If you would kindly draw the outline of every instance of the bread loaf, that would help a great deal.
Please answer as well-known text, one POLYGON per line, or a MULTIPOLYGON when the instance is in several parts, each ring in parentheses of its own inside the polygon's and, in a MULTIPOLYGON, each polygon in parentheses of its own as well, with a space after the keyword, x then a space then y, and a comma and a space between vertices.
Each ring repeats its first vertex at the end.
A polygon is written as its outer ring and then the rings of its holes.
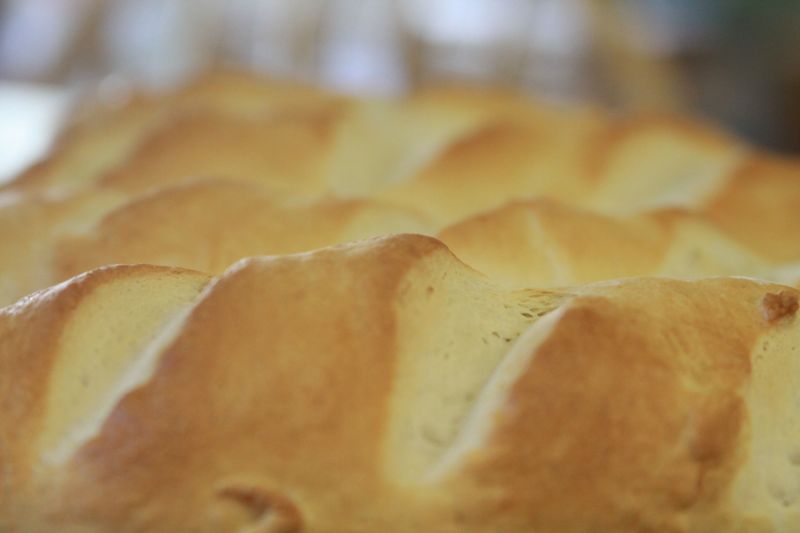
POLYGON ((4 368, 0 397, 7 408, 0 420, 4 444, 0 511, 6 530, 131 531, 796 531, 800 526, 797 460, 800 425, 796 403, 800 325, 797 319, 797 290, 738 278, 689 282, 664 279, 639 279, 559 290, 503 289, 459 262, 438 240, 409 234, 296 255, 245 260, 211 281, 204 275, 167 268, 118 266, 92 271, 0 311, 0 359, 4 368))
POLYGON ((688 276, 745 275, 792 283, 797 281, 800 175, 794 164, 751 152, 746 146, 703 125, 675 118, 639 116, 613 119, 593 110, 548 108, 513 94, 446 89, 424 90, 397 101, 360 101, 229 74, 216 74, 172 95, 137 100, 113 114, 96 114, 74 129, 48 160, 0 191, 0 276, 0 305, 86 270, 113 263, 146 263, 179 266, 217 273, 244 256, 304 251, 347 240, 393 232, 420 232, 439 236, 471 265, 499 280, 543 287, 638 275, 688 276), (683 206, 676 212, 641 209, 671 203, 683 206), (541 203, 542 195, 562 203, 541 203))
POLYGON ((59 192, 136 195, 200 178, 246 181, 265 186, 272 193, 307 201, 333 196, 341 198, 374 198, 422 213, 437 230, 518 199, 545 197, 613 216, 630 215, 655 209, 679 207, 709 218, 726 236, 774 262, 800 261, 797 236, 800 195, 800 164, 760 152, 707 125, 682 118, 641 114, 619 117, 584 108, 554 108, 514 94, 443 89, 419 91, 396 101, 358 100, 239 75, 217 73, 175 93, 156 97, 141 97, 112 113, 96 113, 66 132, 50 157, 0 190, 0 200, 11 195, 59 192))
POLYGON ((609 216, 544 200, 514 202, 497 209, 465 219, 444 229, 438 235, 456 255, 468 264, 496 280, 520 285, 553 286, 583 283, 631 276, 658 276, 692 278, 732 275, 747 276, 793 283, 800 281, 800 272, 795 274, 792 265, 775 263, 730 238, 707 218, 686 210, 674 209, 655 210, 628 217, 609 216))
POLYGON ((718 191, 710 201, 705 211, 718 226, 747 246, 774 260, 783 261, 796 261, 800 253, 800 241, 796 238, 800 229, 800 161, 793 159, 778 159, 773 157, 753 156, 737 168, 731 176, 727 187, 718 191))
POLYGON ((396 100, 358 99, 237 74, 215 74, 168 95, 136 96, 123 107, 87 111, 43 161, 0 190, 0 532, 240 531, 257 532, 755 532, 800 532, 800 412, 797 407, 800 337, 797 284, 800 280, 800 164, 764 153, 707 125, 687 119, 649 115, 613 116, 588 107, 552 108, 514 93, 447 88, 423 89, 396 100))
POLYGON ((309 203, 281 201, 281 194, 247 182, 222 180, 194 180, 186 183, 134 195, 105 190, 100 194, 93 192, 60 199, 23 197, 0 208, 0 305, 6 305, 25 295, 86 271, 108 264, 143 263, 190 268, 219 273, 240 258, 255 255, 301 252, 332 244, 398 232, 431 232, 431 227, 425 217, 411 210, 368 199, 323 199, 309 203))
POLYGON ((91 191, 64 198, 53 197, 45 194, 10 195, 0 202, 0 306, 8 305, 25 295, 65 279, 54 276, 54 254, 57 243, 68 235, 83 232, 106 213, 127 201, 126 197, 116 193, 91 191))
POLYGON ((435 233, 435 223, 419 212, 377 200, 360 199, 301 202, 288 200, 253 183, 223 180, 197 180, 129 197, 116 193, 76 196, 61 201, 29 200, 0 208, 0 228, 4 228, 5 238, 0 240, 0 249, 8 259, 0 263, 0 303, 8 304, 29 293, 103 265, 141 263, 188 268, 217 274, 242 257, 301 252, 337 243, 401 232, 436 234, 463 261, 497 281, 522 286, 552 287, 634 276, 662 276, 692 278, 727 275, 748 276, 794 284, 800 281, 800 263, 776 263, 729 238, 705 217, 678 210, 662 210, 629 217, 613 217, 544 200, 512 202, 500 208, 468 218, 435 233))
MULTIPOLYGON (((220 115, 243 118, 252 115, 263 115, 287 113, 327 113, 344 104, 345 99, 337 95, 329 94, 304 86, 265 80, 258 77, 230 72, 214 72, 175 92, 159 95, 147 95, 137 94, 120 102, 113 98, 103 105, 89 105, 87 111, 66 128, 49 156, 20 175, 9 187, 15 190, 74 190, 95 183, 127 158, 152 135, 157 136, 174 121, 183 122, 185 115, 220 115)), ((194 124, 201 130, 215 125, 194 124)))

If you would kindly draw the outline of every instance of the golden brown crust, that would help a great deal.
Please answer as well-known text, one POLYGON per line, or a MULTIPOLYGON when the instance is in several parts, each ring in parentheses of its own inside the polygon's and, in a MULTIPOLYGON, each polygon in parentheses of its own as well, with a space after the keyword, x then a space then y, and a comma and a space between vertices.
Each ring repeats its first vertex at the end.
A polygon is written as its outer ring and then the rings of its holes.
POLYGON ((241 116, 281 113, 325 116, 336 113, 348 105, 348 98, 304 85, 277 81, 235 71, 214 71, 171 93, 163 94, 133 94, 119 102, 111 102, 91 108, 62 132, 47 158, 37 163, 2 189, 29 191, 47 189, 70 190, 94 184, 129 155, 134 149, 152 133, 169 124, 172 116, 210 113, 225 116, 241 116))
MULTIPOLYGON (((759 520, 768 524, 794 524, 790 509, 743 509, 731 503, 731 487, 743 467, 768 459, 750 454, 749 413, 776 400, 767 391, 745 396, 757 352, 769 361, 800 342, 795 318, 776 328, 765 321, 760 308, 765 294, 781 292, 797 299, 795 290, 736 278, 688 282, 660 279, 638 279, 551 293, 500 289, 459 263, 437 240, 409 235, 326 249, 308 254, 249 260, 228 271, 208 288, 159 351, 151 375, 118 399, 95 433, 62 462, 40 471, 31 482, 37 493, 19 524, 34 518, 92 531, 176 530, 213 531, 268 523, 278 531, 556 531, 717 531, 759 520), (434 403, 408 410, 394 404, 396 397, 415 401, 414 359, 438 374, 447 354, 458 359, 474 348, 488 357, 494 348, 468 339, 490 334, 488 321, 460 332, 474 312, 487 317, 495 305, 504 324, 532 297, 551 299, 538 319, 532 313, 520 332, 493 346, 505 346, 464 408, 454 440, 437 444, 440 455, 416 478, 391 467, 398 452, 390 426, 409 424, 421 409, 442 409, 434 403), (795 340, 758 351, 779 332, 791 332, 795 340), (424 350, 434 338, 452 334, 455 342, 424 350), (448 331, 427 319, 446 312, 448 331)), ((2 324, 13 335, 31 331, 20 324, 2 324)), ((19 304, 33 316, 40 316, 34 304, 19 304)), ((4 487, 13 488, 20 481, 5 476, 4 487)), ((447 370, 450 381, 467 377, 447 370)))
POLYGON ((438 235, 462 260, 496 280, 519 285, 557 286, 636 276, 699 277, 721 275, 744 275, 770 279, 776 276, 770 263, 741 246, 703 217, 684 210, 673 209, 653 211, 630 217, 615 217, 544 200, 513 202, 491 211, 467 218, 442 230, 438 235))
MULTIPOLYGON (((124 201, 124 196, 90 193, 64 200, 25 200, 0 208, 0 219, 8 232, 0 247, 8 250, 1 301, 7 303, 26 293, 104 264, 139 263, 174 265, 218 274, 238 259, 254 255, 292 253, 371 236, 408 231, 431 233, 434 225, 413 210, 373 200, 324 200, 300 204, 255 184, 226 180, 193 180, 185 184, 159 189, 124 201)), ((437 234, 464 261, 498 281, 521 285, 555 286, 634 276, 653 275, 696 277, 720 275, 741 275, 792 282, 800 278, 789 266, 777 265, 747 250, 704 217, 684 210, 662 210, 629 217, 613 217, 544 200, 514 202, 447 227, 437 234)))
POLYGON ((694 531, 703 514, 724 510, 726 493, 746 448, 742 442, 747 410, 738 392, 748 375, 750 350, 760 329, 755 299, 764 290, 731 280, 690 284, 664 280, 641 280, 575 299, 565 310, 545 343, 541 345, 516 382, 503 392, 509 405, 515 405, 491 422, 491 431, 468 458, 465 472, 452 472, 453 491, 465 491, 480 503, 460 510, 487 529, 547 531, 694 531), (737 329, 731 332, 712 317, 737 316, 737 329), (479 499, 480 492, 495 497, 479 499), (748 317, 746 326, 738 317, 748 317))
POLYGON ((127 157, 98 182, 102 186, 134 192, 199 178, 217 178, 262 183, 274 189, 283 189, 299 195, 320 194, 323 185, 321 179, 330 132, 331 117, 327 114, 289 114, 271 115, 259 118, 196 111, 174 117, 155 130, 127 157))
MULTIPOLYGON (((439 247, 427 239, 401 238, 359 247, 316 252, 310 259, 302 256, 250 261, 239 266, 215 284, 212 291, 198 304, 161 361, 154 380, 128 395, 106 422, 103 433, 109 437, 93 440, 74 460, 68 491, 77 494, 63 509, 63 519, 91 519, 112 529, 123 517, 131 530, 152 526, 145 502, 174 501, 157 511, 158 528, 211 530, 209 522, 222 502, 213 487, 244 476, 268 491, 302 496, 302 519, 335 524, 317 513, 338 513, 340 507, 370 493, 375 488, 385 407, 381 399, 390 388, 392 361, 390 351, 392 294, 401 275, 415 261, 439 247), (160 396, 169 390, 170 403, 159 407, 160 415, 141 415, 154 407, 152 395, 160 396), (199 394, 203 397, 205 416, 187 417, 199 394), (118 497, 111 501, 89 487, 99 483, 118 497), (299 356, 310 372, 292 377, 299 356), (170 467, 162 461, 175 453, 187 459, 170 467), (170 473, 160 480, 149 475, 165 466, 170 473), (231 462, 215 455, 220 446, 228 449, 231 462), (108 476, 109 470, 131 470, 127 476, 108 476), (234 383, 239 392, 232 397, 223 391, 234 383), (191 464, 206 464, 206 468, 185 470, 191 464), (183 494, 177 502, 169 494, 183 494), (284 306, 289 301, 293 308, 289 313, 284 306), (305 323, 299 330, 290 324, 305 323)), ((221 518, 236 519, 222 512, 221 518)))
POLYGON ((799 434, 798 290, 763 282, 731 278, 694 281, 637 278, 562 289, 530 289, 645 275, 696 277, 737 274, 777 280, 800 258, 797 164, 757 154, 724 134, 680 118, 639 116, 618 120, 585 109, 555 110, 510 93, 436 89, 395 101, 355 101, 314 90, 225 72, 168 95, 136 98, 116 111, 90 114, 55 147, 53 156, 4 189, 0 202, 0 298, 11 298, 102 264, 143 262, 191 267, 219 276, 145 265, 103 267, 0 310, 0 531, 371 531, 800 532, 799 434), (401 231, 429 232, 446 224, 439 236, 473 271, 433 237, 402 235, 322 249, 322 245, 401 231))
POLYGON ((124 202, 124 198, 114 193, 102 193, 89 192, 63 198, 51 197, 41 194, 16 195, 5 202, 0 202, 0 306, 6 305, 25 295, 65 279, 53 277, 53 253, 55 244, 66 235, 91 225, 105 213, 124 202))
POLYGON ((725 187, 731 172, 747 153, 748 148, 734 139, 701 123, 676 116, 644 114, 628 116, 608 123, 605 128, 599 128, 588 140, 577 158, 581 165, 581 172, 592 191, 584 204, 606 213, 625 214, 661 207, 701 207, 719 190, 725 187))
POLYGON ((446 223, 506 202, 511 198, 546 192, 544 183, 537 183, 536 166, 545 148, 542 144, 542 133, 529 125, 505 122, 487 125, 454 142, 434 161, 406 183, 388 189, 381 196, 391 201, 419 208, 438 221, 446 223), (487 187, 487 176, 493 176, 493 187, 487 187))
POLYGON ((428 230, 425 220, 412 211, 368 200, 324 200, 308 204, 294 205, 281 202, 277 195, 253 184, 231 181, 197 180, 187 184, 158 190, 140 197, 110 212, 82 234, 63 238, 55 245, 53 281, 59 281, 104 264, 141 263, 172 265, 214 273, 219 273, 243 257, 301 252, 333 244, 371 237, 381 234, 428 230))
MULTIPOLYGON (((61 384, 53 382, 55 369, 71 365, 71 361, 62 359, 65 335, 80 307, 92 304, 103 290, 121 290, 126 287, 140 287, 145 297, 153 297, 146 290, 151 281, 166 283, 169 292, 169 284, 179 288, 186 282, 201 287, 209 279, 205 275, 177 268, 139 265, 107 267, 74 278, 68 282, 33 294, 8 307, 0 308, 0 375, 0 403, 3 407, 3 415, 0 419, 0 440, 3 444, 3 453, 0 464, 0 526, 14 516, 26 517, 31 479, 42 461, 41 451, 37 446, 42 435, 46 432, 49 413, 48 399, 56 393, 50 388, 90 386, 101 387, 101 383, 88 381, 82 384, 61 384)), ((149 332, 142 332, 144 340, 149 332)))
POLYGON ((68 131, 51 156, 11 186, 9 190, 84 189, 100 182, 128 193, 203 176, 261 182, 292 196, 314 197, 331 193, 347 196, 375 195, 424 212, 442 226, 516 199, 546 197, 616 215, 666 206, 689 206, 709 215, 737 241, 775 262, 800 259, 797 242, 796 165, 757 154, 737 140, 702 123, 677 116, 643 114, 614 118, 583 108, 555 108, 510 92, 445 88, 423 89, 399 101, 354 101, 321 90, 220 71, 176 92, 158 96, 137 96, 126 106, 92 115, 68 131))
POLYGON ((609 122, 606 128, 599 131, 586 151, 583 162, 586 174, 592 181, 600 181, 609 171, 614 157, 618 157, 618 152, 625 149, 627 145, 636 143, 638 139, 652 135, 660 135, 671 138, 676 142, 684 142, 702 146, 709 150, 723 152, 730 150, 738 142, 723 132, 694 118, 671 114, 650 114, 627 115, 609 122))
POLYGON ((708 216, 730 234, 752 249, 775 261, 797 261, 800 256, 800 207, 800 162, 764 156, 754 156, 745 161, 732 175, 727 185, 717 193, 704 210, 708 216))

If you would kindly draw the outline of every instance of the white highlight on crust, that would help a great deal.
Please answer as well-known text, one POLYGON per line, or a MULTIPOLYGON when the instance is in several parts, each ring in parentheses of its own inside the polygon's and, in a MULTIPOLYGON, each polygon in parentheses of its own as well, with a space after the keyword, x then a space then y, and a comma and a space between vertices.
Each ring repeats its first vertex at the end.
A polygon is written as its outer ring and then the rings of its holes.
POLYGON ((550 234, 542 225, 540 217, 538 213, 533 213, 529 218, 529 222, 533 229, 536 242, 533 244, 543 250, 554 276, 554 281, 556 285, 568 285, 570 280, 574 279, 574 273, 569 261, 564 261, 562 257, 562 251, 550 234))
POLYGON ((442 456, 438 464, 433 467, 426 477, 426 481, 432 483, 438 481, 448 473, 458 467, 461 460, 475 450, 479 450, 494 428, 494 414, 501 410, 507 401, 509 392, 534 359, 539 348, 549 337, 555 326, 561 319, 566 311, 566 306, 562 305, 532 324, 517 340, 490 377, 474 404, 473 408, 449 450, 442 456))

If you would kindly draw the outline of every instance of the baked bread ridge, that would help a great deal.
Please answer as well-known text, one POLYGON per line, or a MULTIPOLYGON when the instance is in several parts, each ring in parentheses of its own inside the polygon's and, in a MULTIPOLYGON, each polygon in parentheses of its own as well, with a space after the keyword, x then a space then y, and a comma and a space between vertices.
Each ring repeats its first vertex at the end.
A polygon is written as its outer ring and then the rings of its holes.
POLYGON ((46 189, 68 191, 92 185, 126 158, 152 134, 169 127, 171 122, 199 113, 215 113, 231 117, 294 112, 326 114, 347 104, 348 98, 341 95, 307 86, 270 79, 257 75, 229 70, 218 70, 207 73, 172 91, 159 94, 135 93, 105 99, 101 97, 88 100, 58 137, 48 157, 38 162, 0 189, 27 191, 46 189))
MULTIPOLYGON (((613 216, 636 213, 665 204, 686 204, 733 240, 770 262, 799 261, 800 164, 758 152, 734 138, 692 119, 645 114, 615 117, 581 107, 555 109, 515 93, 449 89, 421 90, 403 99, 380 101, 350 99, 320 90, 296 87, 241 74, 216 73, 174 93, 138 99, 116 111, 99 113, 65 133, 65 144, 56 146, 40 170, 53 176, 34 179, 28 174, 0 189, 0 196, 23 195, 23 200, 37 204, 36 193, 71 191, 77 198, 64 198, 67 203, 91 202, 93 196, 135 201, 141 193, 193 182, 197 176, 248 182, 282 198, 323 199, 332 194, 344 197, 373 198, 423 213, 433 232, 521 198, 548 197, 613 216)), ((0 304, 45 285, 30 280, 32 272, 49 269, 48 249, 24 262, 17 259, 7 261, 22 281, 23 291, 0 287, 0 304)), ((563 279, 564 284, 624 275, 613 272, 563 279)), ((56 225, 48 213, 40 214, 45 226, 73 225, 71 215, 60 216, 56 225)), ((634 269, 637 273, 675 275, 671 270, 634 269)), ((43 228, 31 242, 51 242, 43 228)), ((768 277, 760 268, 739 273, 768 277)), ((712 274, 732 274, 724 264, 712 274)), ((417 232, 425 228, 410 226, 396 229, 417 232)), ((0 239, 8 226, 0 219, 0 239)), ((211 271, 202 265, 183 265, 211 271)))
MULTIPOLYGON (((480 195, 465 202, 448 201, 439 189, 452 179, 450 147, 466 143, 480 152, 481 146, 496 147, 470 164, 487 177, 497 170, 518 175, 507 184, 517 192, 545 194, 564 199, 576 197, 613 210, 651 207, 629 199, 645 192, 645 203, 660 202, 666 186, 686 189, 687 182, 712 186, 724 177, 724 168, 743 148, 741 144, 708 127, 678 118, 644 115, 619 120, 584 106, 566 109, 547 105, 517 93, 419 90, 406 98, 381 101, 355 100, 311 88, 290 90, 283 84, 253 76, 213 73, 186 87, 164 95, 137 98, 128 106, 95 116, 66 132, 50 158, 8 186, 26 190, 39 187, 80 188, 102 182, 124 188, 141 187, 150 180, 183 178, 172 173, 196 169, 184 151, 195 151, 208 167, 238 174, 240 179, 255 179, 259 162, 270 161, 304 187, 314 189, 313 177, 324 175, 325 186, 340 194, 371 194, 400 183, 400 190, 387 193, 412 202, 417 193, 428 193, 434 214, 449 218, 496 206, 496 199, 488 196, 481 205, 480 195), (258 115, 280 119, 270 128, 259 127, 258 115), (520 182, 518 166, 530 174, 528 183, 520 182), (217 161, 206 147, 216 145, 221 157, 217 161), (146 174, 139 181, 128 179, 126 174, 146 174), (247 153, 248 145, 268 154, 247 153), (520 153, 520 145, 530 146, 531 154, 520 153), (271 134, 270 129, 285 130, 282 137, 271 134), (295 151, 307 154, 306 160, 292 155, 295 151), (404 191, 404 182, 420 182, 404 191), (178 156, 170 168, 169 153, 178 156), (287 146, 286 137, 298 146, 287 146)), ((683 194, 691 202, 697 194, 689 187, 683 194)))
POLYGON ((60 198, 21 197, 0 207, 0 306, 24 295, 104 264, 141 263, 177 266, 217 274, 242 257, 301 252, 324 246, 386 234, 414 232, 437 235, 462 260, 497 281, 536 287, 568 285, 633 276, 696 277, 722 275, 744 275, 790 284, 800 281, 796 266, 772 261, 731 238, 709 217, 679 209, 658 210, 625 217, 606 215, 544 199, 513 201, 498 208, 467 218, 436 232, 434 223, 416 210, 375 199, 341 199, 326 197, 311 201, 287 197, 255 183, 216 179, 196 179, 129 196, 109 191, 89 191, 60 198))
POLYGON ((16 516, 25 516, 29 504, 36 501, 36 495, 28 492, 36 472, 60 446, 67 445, 93 412, 102 412, 104 402, 109 402, 113 396, 113 387, 138 352, 156 337, 158 331, 191 302, 210 279, 207 275, 179 268, 144 265, 121 265, 100 268, 75 277, 68 281, 32 294, 10 306, 0 308, 0 374, 0 440, 3 452, 0 462, 0 527, 16 516))
POLYGON ((633 276, 698 277, 739 275, 790 283, 800 282, 800 277, 791 272, 792 265, 773 261, 732 238, 708 217, 685 209, 659 209, 628 216, 607 215, 545 199, 513 201, 498 208, 469 217, 443 229, 437 235, 459 258, 495 280, 521 286, 553 286, 579 284, 633 276))
POLYGON ((714 223, 752 249, 769 258, 780 261, 797 260, 800 256, 800 241, 797 237, 800 229, 800 158, 783 158, 771 157, 764 154, 755 154, 744 161, 731 175, 726 186, 718 191, 707 203, 703 211, 714 223))
POLYGON ((287 198, 262 186, 247 182, 198 178, 182 184, 176 184, 129 196, 106 190, 84 192, 65 196, 53 195, 19 196, 0 206, 0 306, 9 304, 25 295, 78 274, 107 264, 142 263, 182 267, 217 274, 242 257, 300 252, 328 245, 390 233, 432 231, 430 223, 421 215, 410 209, 371 199, 322 198, 310 201, 287 198))
POLYGON ((128 202, 127 197, 108 191, 89 191, 67 196, 40 193, 28 195, 9 194, 0 200, 0 306, 5 306, 30 293, 66 279, 55 277, 54 252, 58 242, 70 234, 88 230, 106 213, 128 202))
MULTIPOLYGON (((437 239, 415 235, 399 235, 294 255, 244 260, 220 276, 191 301, 164 341, 148 352, 152 371, 130 384, 93 428, 55 461, 35 471, 26 492, 3 468, 0 498, 17 504, 3 509, 5 521, 20 529, 56 523, 65 531, 217 531, 251 527, 269 531, 759 531, 794 532, 800 525, 796 442, 800 441, 800 416, 793 400, 800 371, 796 289, 752 280, 721 278, 693 282, 643 278, 554 290, 500 288, 456 259, 437 239)), ((0 313, 2 362, 38 357, 36 347, 14 340, 39 330, 16 317, 35 317, 79 282, 72 280, 51 296, 44 292, 0 313)), ((90 330, 128 311, 124 308, 93 314, 90 330)), ((69 324, 85 303, 55 313, 55 319, 69 324)), ((45 383, 39 372, 19 377, 45 383)), ((13 383, 5 382, 0 394, 7 399, 13 383)), ((135 330, 140 319, 134 316, 125 323, 135 330)), ((5 418, 4 434, 16 423, 5 418)))
MULTIPOLYGON (((0 286, 0 305, 7 304, 28 293, 107 263, 145 263, 176 266, 218 273, 243 256, 297 252, 376 235, 413 231, 432 234, 429 222, 413 211, 370 200, 328 200, 288 205, 252 184, 213 180, 196 180, 191 183, 154 191, 126 201, 116 195, 83 195, 63 200, 37 200, 0 208, 0 224, 6 227, 6 238, 0 240, 0 250, 6 249, 0 286)), ((545 200, 516 201, 497 209, 461 221, 436 234, 463 261, 497 281, 519 286, 558 286, 635 276, 698 277, 724 275, 749 276, 797 286, 800 281, 800 263, 775 264, 732 241, 705 217, 678 210, 657 211, 630 217, 611 217, 545 200)))
POLYGON ((243 257, 304 252, 325 246, 387 234, 430 231, 430 224, 414 211, 371 199, 348 199, 326 198, 308 202, 281 200, 280 196, 250 183, 208 179, 164 188, 139 196, 106 214, 87 230, 63 237, 55 246, 53 264, 56 278, 60 280, 104 264, 123 263, 143 263, 178 266, 218 274, 243 257))
POLYGON ((98 113, 68 131, 43 163, 0 189, 0 195, 74 191, 78 196, 111 195, 133 198, 143 192, 204 177, 250 182, 282 197, 313 199, 330 196, 376 198, 423 213, 438 229, 520 198, 546 197, 611 215, 632 214, 666 206, 688 206, 723 229, 729 236, 770 261, 800 261, 797 233, 800 229, 800 164, 758 151, 702 122, 685 118, 639 113, 616 117, 584 107, 556 108, 513 93, 458 89, 420 90, 401 99, 381 100, 354 99, 316 89, 297 87, 242 74, 214 73, 185 88, 164 95, 138 98, 120 109, 98 113))
POLYGON ((96 180, 96 187, 135 193, 166 185, 176 184, 201 176, 262 183, 270 189, 279 189, 284 193, 306 198, 318 197, 328 191, 329 187, 324 179, 334 128, 343 110, 265 112, 242 115, 214 109, 199 109, 173 113, 145 135, 130 152, 96 180))

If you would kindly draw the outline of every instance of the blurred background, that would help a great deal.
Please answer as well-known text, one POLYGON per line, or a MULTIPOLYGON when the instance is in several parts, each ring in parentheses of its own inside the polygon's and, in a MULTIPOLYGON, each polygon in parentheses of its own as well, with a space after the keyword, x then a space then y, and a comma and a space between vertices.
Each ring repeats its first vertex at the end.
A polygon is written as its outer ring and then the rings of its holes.
POLYGON ((0 0, 0 180, 18 171, 45 150, 71 105, 89 91, 137 86, 160 91, 211 67, 227 66, 314 83, 355 94, 383 96, 401 94, 410 87, 432 83, 451 82, 513 86, 550 100, 592 103, 618 109, 647 109, 689 113, 709 118, 761 146, 784 153, 800 153, 800 0, 0 0))

